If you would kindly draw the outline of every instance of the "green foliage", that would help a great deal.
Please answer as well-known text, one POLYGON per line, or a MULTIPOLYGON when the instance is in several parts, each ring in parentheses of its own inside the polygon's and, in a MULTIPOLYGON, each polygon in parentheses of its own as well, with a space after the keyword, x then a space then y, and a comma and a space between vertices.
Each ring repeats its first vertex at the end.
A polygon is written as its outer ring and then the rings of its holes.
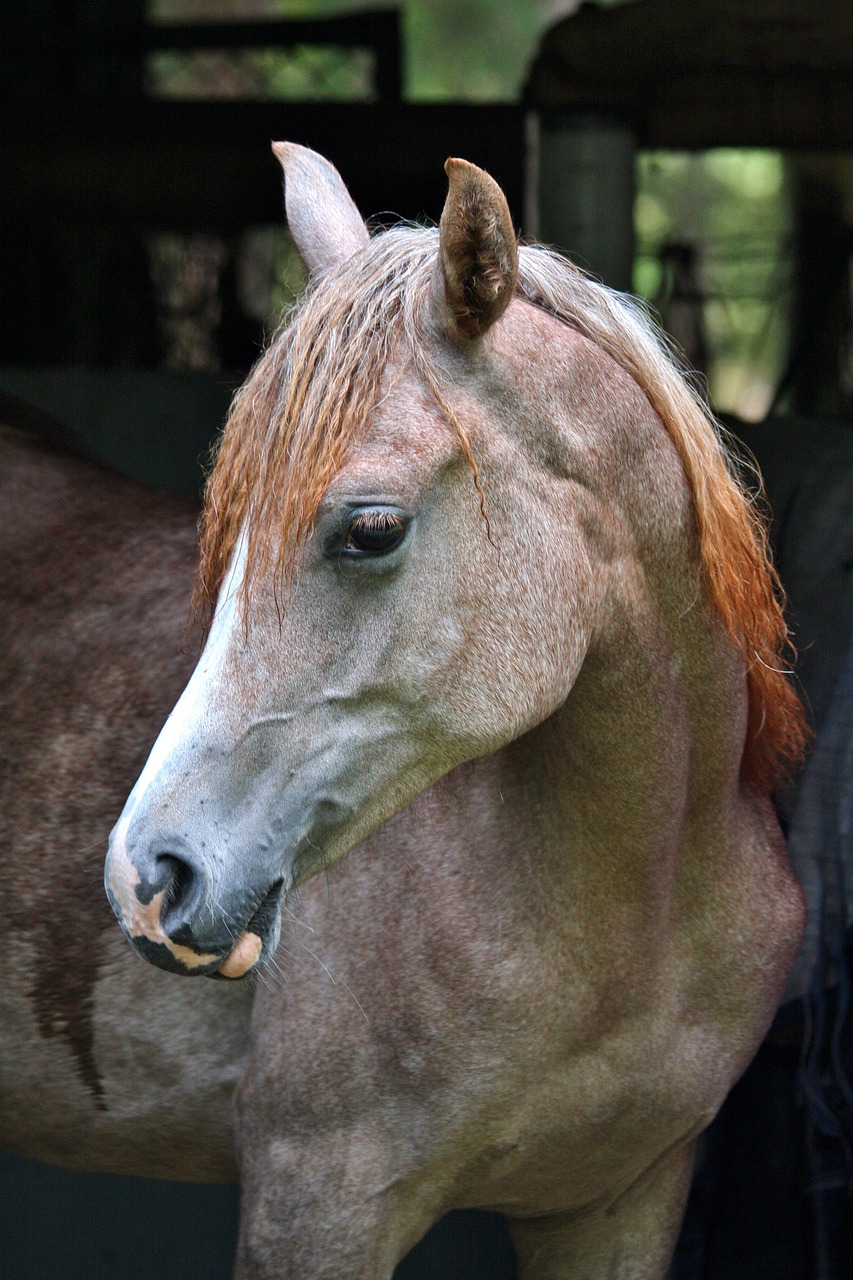
POLYGON ((702 153, 655 152, 640 155, 637 170, 635 289, 658 307, 667 323, 674 285, 664 269, 668 246, 692 246, 696 253, 695 286, 708 353, 706 375, 716 408, 750 418, 763 416, 786 358, 789 337, 793 264, 792 212, 783 157, 775 151, 721 149, 702 153))
POLYGON ((153 54, 147 61, 147 77, 151 92, 160 97, 267 99, 307 101, 369 101, 376 95, 372 51, 312 45, 284 49, 268 48, 231 51, 202 50, 192 51, 164 51, 153 54))

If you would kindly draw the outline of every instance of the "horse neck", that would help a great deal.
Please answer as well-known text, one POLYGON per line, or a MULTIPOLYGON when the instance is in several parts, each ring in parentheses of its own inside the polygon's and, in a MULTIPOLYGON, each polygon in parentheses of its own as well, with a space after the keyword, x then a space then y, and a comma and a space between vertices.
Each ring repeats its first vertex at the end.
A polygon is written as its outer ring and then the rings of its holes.
POLYGON ((451 784, 472 832, 479 828, 483 840, 465 840, 461 856, 468 860, 470 876, 494 887, 499 884, 522 912, 545 912, 552 921, 584 918, 601 920, 608 913, 632 917, 627 930, 653 936, 670 908, 677 877, 708 856, 708 824, 723 838, 736 799, 745 720, 745 690, 742 670, 725 637, 702 607, 696 568, 688 546, 682 549, 677 574, 673 565, 636 569, 620 590, 608 625, 592 647, 566 703, 537 727, 487 759, 456 772, 451 784))
MULTIPOLYGON (((499 409, 509 439, 521 421, 549 439, 555 476, 565 458, 565 478, 580 482, 566 502, 566 555, 575 556, 581 540, 592 578, 603 586, 585 661, 565 703, 540 726, 505 748, 498 768, 510 789, 513 776, 525 779, 515 797, 518 827, 528 823, 540 863, 551 860, 555 868, 586 858, 592 875, 608 876, 621 860, 619 884, 670 873, 689 842, 684 831, 698 808, 712 808, 737 791, 746 720, 746 690, 743 666, 708 610, 693 501, 675 440, 633 378, 594 343, 534 310, 515 313, 514 347, 504 346, 500 354, 516 375, 519 401, 499 409), (536 358, 539 348, 558 350, 572 378, 555 377, 553 396, 530 408, 523 360, 536 358)), ((549 471, 541 477, 541 490, 550 491, 554 510, 562 510, 559 486, 549 471)))

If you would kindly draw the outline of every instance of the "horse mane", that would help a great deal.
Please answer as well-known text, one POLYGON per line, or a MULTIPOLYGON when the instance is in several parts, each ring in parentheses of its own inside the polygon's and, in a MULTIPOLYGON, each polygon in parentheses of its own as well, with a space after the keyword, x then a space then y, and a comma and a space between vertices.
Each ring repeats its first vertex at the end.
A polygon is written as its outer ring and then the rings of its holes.
MULTIPOLYGON (((473 449, 443 396, 441 375, 425 354, 424 336, 437 261, 438 234, 435 229, 396 227, 373 238, 367 249, 319 278, 281 325, 232 403, 207 486, 200 531, 201 559, 196 591, 196 611, 208 618, 242 530, 246 540, 245 593, 253 576, 272 567, 278 583, 290 574, 329 483, 367 431, 380 397, 383 371, 401 345, 459 434, 483 504, 473 449)), ((640 305, 598 283, 562 257, 541 246, 521 246, 517 294, 589 338, 635 378, 665 426, 679 454, 692 498, 709 608, 725 628, 747 668, 749 711, 743 775, 764 789, 773 789, 783 769, 799 762, 808 736, 803 709, 785 671, 790 645, 782 610, 782 592, 769 556, 765 526, 759 506, 738 480, 733 460, 707 407, 691 386, 640 305)))

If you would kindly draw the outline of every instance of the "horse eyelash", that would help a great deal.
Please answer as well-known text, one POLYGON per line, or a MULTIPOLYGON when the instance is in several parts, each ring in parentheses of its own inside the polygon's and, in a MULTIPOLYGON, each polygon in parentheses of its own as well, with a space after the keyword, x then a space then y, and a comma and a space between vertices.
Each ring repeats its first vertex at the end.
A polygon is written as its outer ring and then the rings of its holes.
POLYGON ((381 510, 368 510, 355 516, 351 523, 369 531, 380 530, 401 529, 404 524, 403 518, 395 513, 381 510))

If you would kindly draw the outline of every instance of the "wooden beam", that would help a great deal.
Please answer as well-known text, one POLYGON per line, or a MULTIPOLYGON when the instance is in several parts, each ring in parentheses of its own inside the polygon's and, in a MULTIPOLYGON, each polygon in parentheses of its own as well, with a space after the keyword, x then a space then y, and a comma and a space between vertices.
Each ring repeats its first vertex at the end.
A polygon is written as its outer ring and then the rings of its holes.
POLYGON ((339 168, 362 212, 390 220, 394 217, 439 219, 446 189, 443 165, 448 155, 460 155, 489 170, 505 189, 517 224, 523 215, 524 119, 520 107, 466 104, 417 105, 339 104, 144 101, 125 105, 118 116, 84 102, 64 120, 62 130, 48 112, 31 121, 25 134, 0 137, 0 161, 5 177, 0 187, 0 219, 25 222, 36 216, 59 220, 99 220, 141 230, 206 230, 229 235, 248 225, 278 221, 281 216, 281 176, 268 148, 271 140, 286 139, 308 145, 328 156, 339 168))
MULTIPOLYGON (((64 54, 96 61, 105 57, 138 58, 141 63, 146 54, 166 50, 231 50, 289 48, 306 45, 370 49, 376 56, 375 80, 377 96, 384 101, 400 100, 402 89, 402 35, 399 11, 392 9, 355 13, 333 18, 197 23, 166 23, 116 27, 85 27, 72 23, 61 26, 34 28, 15 24, 4 33, 4 59, 11 54, 53 59, 64 54)), ((50 82, 45 81, 45 93, 50 93, 50 82)))
POLYGON ((627 123, 642 147, 700 149, 718 146, 757 146, 796 150, 843 150, 853 148, 853 5, 847 0, 725 0, 640 0, 607 9, 588 3, 556 25, 544 36, 525 87, 525 102, 548 118, 574 116, 589 112, 627 123))

